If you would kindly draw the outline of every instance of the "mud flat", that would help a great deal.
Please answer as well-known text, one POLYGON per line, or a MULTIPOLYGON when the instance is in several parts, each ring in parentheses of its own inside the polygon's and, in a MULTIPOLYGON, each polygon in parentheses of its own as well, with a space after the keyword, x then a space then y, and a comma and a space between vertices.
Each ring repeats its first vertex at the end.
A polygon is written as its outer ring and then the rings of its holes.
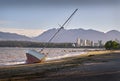
POLYGON ((120 81, 120 50, 116 51, 107 51, 103 50, 105 51, 92 51, 88 52, 85 54, 80 55, 72 57, 65 58, 58 60, 50 61, 42 63, 30 64, 19 65, 9 66, 0 67, 0 81, 120 81))

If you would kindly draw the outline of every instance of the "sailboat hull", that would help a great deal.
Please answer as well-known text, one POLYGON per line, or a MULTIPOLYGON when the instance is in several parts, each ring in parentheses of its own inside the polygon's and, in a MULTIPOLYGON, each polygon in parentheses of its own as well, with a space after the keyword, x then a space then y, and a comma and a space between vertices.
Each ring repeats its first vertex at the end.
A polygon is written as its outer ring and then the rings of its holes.
POLYGON ((45 61, 46 56, 45 55, 38 52, 34 50, 29 50, 26 54, 27 59, 26 62, 27 64, 38 63, 45 61))

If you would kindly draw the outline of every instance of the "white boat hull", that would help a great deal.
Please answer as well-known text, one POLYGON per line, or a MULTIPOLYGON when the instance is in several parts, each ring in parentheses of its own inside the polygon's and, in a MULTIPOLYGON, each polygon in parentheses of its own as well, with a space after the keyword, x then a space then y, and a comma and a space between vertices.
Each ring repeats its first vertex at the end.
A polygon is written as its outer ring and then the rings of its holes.
POLYGON ((45 55, 34 50, 28 50, 28 52, 26 54, 27 59, 26 62, 27 64, 38 63, 39 63, 44 61, 46 56, 45 55))

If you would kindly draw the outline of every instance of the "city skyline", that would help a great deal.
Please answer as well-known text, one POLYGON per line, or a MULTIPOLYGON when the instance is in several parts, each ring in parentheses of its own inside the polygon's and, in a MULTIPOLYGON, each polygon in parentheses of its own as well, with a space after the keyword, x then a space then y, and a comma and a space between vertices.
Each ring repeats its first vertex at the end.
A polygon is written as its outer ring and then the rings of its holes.
POLYGON ((28 5, 21 3, 22 4, 15 3, 12 4, 7 2, 9 4, 3 5, 1 5, 0 10, 1 11, 0 16, 0 31, 11 32, 26 35, 31 37, 34 36, 41 34, 42 32, 52 28, 59 28, 59 26, 58 24, 62 25, 65 21, 77 7, 79 9, 77 13, 75 14, 70 23, 66 26, 64 27, 67 29, 77 29, 81 28, 86 29, 92 29, 104 32, 106 32, 110 30, 116 30, 120 31, 120 10, 120 4, 118 3, 110 3, 100 4, 95 3, 93 4, 80 4, 80 1, 77 5, 77 0, 76 3, 67 3, 59 5, 54 5, 57 3, 53 3, 52 5, 46 0, 46 3, 48 4, 40 4, 40 1, 38 4, 34 2, 31 6, 32 2, 27 4, 28 5), (18 4, 16 5, 14 4, 18 4))

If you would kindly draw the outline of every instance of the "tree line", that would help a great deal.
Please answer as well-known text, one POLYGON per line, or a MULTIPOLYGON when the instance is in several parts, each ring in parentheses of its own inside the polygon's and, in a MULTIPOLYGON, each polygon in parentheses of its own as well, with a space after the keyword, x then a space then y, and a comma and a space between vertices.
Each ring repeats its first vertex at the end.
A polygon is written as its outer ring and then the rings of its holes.
POLYGON ((73 43, 52 43, 38 42, 24 41, 0 41, 0 47, 34 47, 38 48, 36 47, 44 48, 42 47, 53 48, 104 48, 102 47, 97 47, 93 46, 95 47, 91 46, 83 46, 79 47, 75 46, 76 44, 75 42, 73 46, 73 43))
MULTIPOLYGON (((0 41, 0 47, 40 47, 41 48, 45 47, 49 48, 53 47, 51 48, 73 48, 73 46, 74 48, 73 43, 50 43, 38 42, 24 41, 0 41)), ((105 46, 106 50, 116 50, 120 49, 120 43, 116 42, 117 41, 113 41, 109 40, 111 41, 107 41, 104 46, 104 47, 102 47, 103 49, 105 46)), ((97 48, 95 47, 87 47, 90 48, 97 48)), ((78 47, 81 48, 87 48, 85 47, 78 47)))
POLYGON ((57 47, 61 48, 65 47, 65 48, 69 47, 73 47, 72 44, 73 43, 48 43, 38 42, 24 41, 0 41, 0 47, 49 47, 47 48, 54 47, 54 48, 57 47))

